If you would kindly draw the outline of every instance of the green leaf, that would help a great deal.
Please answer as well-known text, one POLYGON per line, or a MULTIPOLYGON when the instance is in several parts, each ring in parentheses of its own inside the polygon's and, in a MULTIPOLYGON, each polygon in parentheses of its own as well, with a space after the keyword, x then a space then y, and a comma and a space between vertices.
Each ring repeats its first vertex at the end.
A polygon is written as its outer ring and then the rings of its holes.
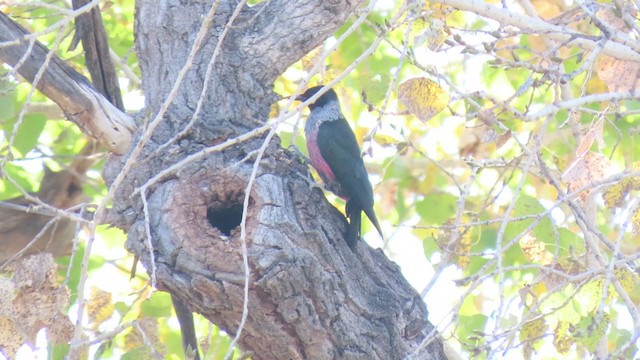
POLYGON ((102 267, 107 261, 103 256, 97 255, 92 255, 89 261, 88 270, 96 270, 102 268, 102 267))
POLYGON ((39 140, 41 144, 50 148, 57 156, 77 156, 80 151, 86 143, 86 137, 76 125, 68 121, 60 120, 48 120, 42 135, 39 140))
POLYGON ((359 86, 366 95, 367 101, 371 104, 376 104, 381 102, 385 97, 387 91, 391 80, 390 76, 384 73, 380 74, 380 73, 375 74, 371 73, 363 74, 363 76, 359 77, 360 82, 359 86))
POLYGON ((576 324, 580 321, 581 317, 580 313, 576 310, 574 306, 568 305, 571 303, 567 301, 567 296, 570 296, 573 292, 574 287, 571 284, 562 291, 550 294, 541 304, 540 309, 541 313, 553 313, 553 316, 559 320, 571 324, 576 324))
POLYGON ((602 299, 602 294, 604 282, 603 278, 597 278, 590 281, 582 287, 572 300, 573 305, 582 316, 586 316, 596 310, 602 299))
POLYGON ((583 318, 576 327, 575 336, 578 342, 585 346, 592 354, 594 352, 598 344, 605 335, 605 333, 610 321, 610 316, 604 312, 598 320, 596 313, 583 318))
POLYGON ((469 342, 474 344, 476 342, 475 338, 478 336, 478 332, 484 331, 487 319, 487 316, 482 314, 477 314, 473 315, 459 315, 459 323, 466 325, 457 327, 457 332, 461 342, 465 343, 469 342))
POLYGON ((115 310, 122 316, 123 316, 129 313, 131 309, 131 305, 127 303, 120 301, 119 301, 114 304, 114 306, 115 310))
POLYGON ((121 248, 123 240, 126 238, 126 234, 120 229, 115 227, 103 226, 99 226, 97 229, 97 234, 102 238, 103 242, 107 247, 112 248, 121 248))
MULTIPOLYGON (((558 254, 561 258, 571 255, 570 248, 573 247, 573 254, 583 254, 585 250, 584 242, 578 235, 566 228, 558 228, 559 236, 559 245, 558 254)), ((555 243, 553 240, 551 243, 546 243, 549 245, 548 250, 552 253, 554 253, 555 243)))
POLYGON ((416 211, 421 217, 423 221, 429 224, 443 224, 453 216, 456 213, 458 197, 447 193, 434 193, 426 196, 421 200, 416 203, 416 211))
POLYGON ((69 273, 69 277, 67 285, 70 290, 71 288, 70 297, 70 303, 72 304, 76 302, 77 298, 77 288, 80 280, 82 263, 84 255, 85 250, 85 246, 83 242, 80 242, 78 247, 73 258, 73 263, 69 264, 70 259, 71 261, 71 256, 65 256, 57 259, 57 263, 61 265, 58 271, 61 277, 65 277, 69 266, 72 266, 72 269, 69 273))
POLYGON ((94 355, 93 359, 97 360, 100 359, 106 358, 107 352, 112 349, 113 343, 110 339, 109 341, 104 342, 99 346, 94 355))
MULTIPOLYGON (((226 353, 228 351, 231 340, 228 335, 222 331, 217 327, 214 326, 211 336, 209 339, 209 343, 215 343, 217 346, 217 351, 214 352, 218 355, 212 358, 215 360, 223 360, 226 353)), ((232 359, 237 358, 238 351, 234 350, 231 357, 232 359)), ((209 354, 214 351, 209 351, 208 355, 209 354)), ((200 316, 196 316, 197 320, 200 316)), ((210 322, 206 321, 207 325, 210 322)))
MULTIPOLYGON (((517 218, 529 215, 537 215, 546 211, 546 210, 537 199, 527 195, 521 194, 516 201, 513 213, 511 217, 513 218, 517 218)), ((548 217, 545 217, 534 226, 532 230, 533 235, 539 240, 548 243, 554 241, 555 236, 552 224, 548 217)), ((505 231, 504 242, 509 242, 528 228, 531 224, 538 220, 533 218, 519 221, 513 221, 508 224, 505 231)))
MULTIPOLYGON (((7 83, 3 81, 0 81, 0 109, 3 109, 0 112, 0 124, 6 128, 8 121, 14 117, 16 112, 17 94, 15 91, 11 91, 11 86, 7 83)), ((6 76, 3 73, 2 76, 6 76)))
POLYGON ((52 346, 52 348, 51 359, 56 360, 62 360, 67 358, 68 353, 70 349, 69 345, 65 344, 56 344, 52 346))
MULTIPOLYGON (((621 349, 623 345, 629 343, 632 338, 632 332, 625 329, 621 329, 615 326, 611 326, 609 332, 609 337, 610 341, 609 345, 616 349, 621 349)), ((633 346, 631 346, 626 349, 628 350, 621 354, 621 359, 632 359, 635 350, 633 346)))
MULTIPOLYGON (((139 346, 139 347, 133 349, 129 351, 122 355, 121 360, 136 360, 146 358, 149 354, 149 352, 143 346, 139 346)), ((138 331, 134 329, 133 331, 138 331)))
POLYGON ((159 318, 172 316, 173 307, 170 295, 165 292, 154 292, 149 299, 141 303, 141 310, 143 315, 148 316, 159 318))
MULTIPOLYGON (((183 352, 181 338, 181 334, 179 329, 171 328, 168 327, 166 319, 159 319, 159 323, 164 325, 170 332, 165 333, 161 335, 161 340, 166 347, 167 355, 174 356, 174 358, 179 359, 183 358, 183 352)), ((197 321, 198 317, 197 314, 194 314, 194 321, 196 325, 195 329, 196 331, 196 335, 199 341, 202 341, 206 334, 208 334, 208 329, 203 330, 197 326, 198 322, 197 321)), ((220 351, 222 347, 217 345, 215 350, 220 351)), ((214 330, 218 329, 214 325, 214 330)))
MULTIPOLYGON (((7 162, 4 167, 4 174, 0 173, 1 174, 7 176, 17 183, 25 192, 34 192, 35 186, 34 176, 21 167, 7 162)), ((7 200, 22 195, 18 188, 8 181, 3 176, 0 180, 0 200, 7 200)))
MULTIPOLYGON (((23 156, 33 149, 38 142, 38 139, 44 128, 47 118, 42 114, 29 114, 24 116, 24 118, 17 131, 14 138, 14 148, 20 152, 23 156)), ((5 136, 9 138, 13 130, 16 119, 9 120, 5 124, 5 136)))
POLYGON ((406 164, 401 158, 396 156, 392 156, 385 159, 382 166, 385 169, 383 181, 393 179, 404 179, 408 177, 409 173, 408 169, 406 168, 406 164))
POLYGON ((423 246, 423 250, 426 258, 430 261, 431 258, 434 253, 438 253, 442 251, 441 250, 436 241, 438 239, 431 236, 428 236, 423 239, 422 240, 423 246))
MULTIPOLYGON (((495 241, 497 234, 497 230, 494 228, 483 228, 481 232, 479 241, 473 245, 471 252, 481 253, 495 248, 495 241)), ((464 274, 467 276, 475 274, 487 263, 490 259, 486 257, 476 256, 472 256, 468 265, 464 270, 464 274)), ((474 238, 477 235, 473 234, 474 238)))

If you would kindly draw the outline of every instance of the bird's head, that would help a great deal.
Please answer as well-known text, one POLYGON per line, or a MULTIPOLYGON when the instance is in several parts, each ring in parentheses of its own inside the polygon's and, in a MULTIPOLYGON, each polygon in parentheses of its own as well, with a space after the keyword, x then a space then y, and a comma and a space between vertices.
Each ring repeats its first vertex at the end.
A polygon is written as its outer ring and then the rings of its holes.
MULTIPOLYGON (((338 101, 337 95, 333 89, 329 89, 317 99, 316 99, 314 103, 309 104, 309 108, 312 110, 317 107, 320 107, 324 105, 333 101, 338 101)), ((301 101, 305 101, 309 99, 322 89, 325 85, 317 85, 319 86, 312 87, 308 89, 302 94, 297 97, 296 100, 301 101)))

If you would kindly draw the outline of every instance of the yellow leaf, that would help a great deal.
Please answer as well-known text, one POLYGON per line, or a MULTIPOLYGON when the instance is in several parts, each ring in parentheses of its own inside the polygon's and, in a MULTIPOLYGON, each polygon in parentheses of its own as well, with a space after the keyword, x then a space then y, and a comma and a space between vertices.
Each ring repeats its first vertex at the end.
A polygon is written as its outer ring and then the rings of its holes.
POLYGON ((429 0, 424 3, 423 10, 430 11, 430 18, 433 18, 441 20, 447 20, 447 16, 455 11, 455 8, 448 5, 436 2, 429 0))
POLYGON ((547 329, 547 325, 543 317, 539 317, 535 319, 528 322, 523 325, 520 331, 520 341, 526 345, 524 351, 526 358, 530 358, 533 351, 533 343, 541 338, 545 333, 547 329))
MULTIPOLYGON (((584 155, 577 158, 569 166, 562 176, 562 181, 568 184, 568 192, 572 192, 589 184, 603 179, 608 175, 611 165, 609 160, 602 155, 594 152, 588 151, 584 155)), ((582 190, 579 196, 580 200, 585 201, 591 193, 591 189, 582 190)))
POLYGON ((380 145, 383 146, 391 146, 400 143, 400 141, 394 137, 384 134, 380 133, 376 133, 374 137, 375 142, 380 145))
POLYGON ((534 0, 531 2, 539 15, 539 16, 545 19, 549 19, 557 16, 561 14, 563 9, 565 5, 562 1, 538 0, 534 0))
MULTIPOLYGON (((625 205, 625 199, 630 192, 634 190, 638 190, 640 187, 640 178, 636 177, 629 177, 611 186, 604 192, 603 197, 605 201, 605 205, 609 208, 622 207, 625 205)), ((631 167, 630 172, 637 172, 640 168, 640 162, 635 162, 631 167)), ((640 224, 636 222, 636 218, 637 214, 634 214, 633 222, 634 226, 634 231, 640 227, 636 227, 636 224, 640 224)))
POLYGON ((497 39, 495 43, 495 52, 498 57, 510 60, 513 58, 511 49, 517 44, 516 37, 508 37, 506 38, 497 39))
POLYGON ((551 264, 553 260, 553 256, 550 252, 545 249, 545 244, 539 241, 531 235, 526 235, 518 242, 525 256, 530 261, 535 263, 539 263, 543 265, 547 265, 551 264))
POLYGON ((427 229, 421 228, 414 228, 412 232, 413 232, 414 235, 420 239, 426 239, 431 240, 438 237, 440 233, 440 231, 436 229, 431 228, 427 229))
POLYGON ((586 92, 589 94, 597 94, 604 93, 608 91, 607 86, 602 80, 597 77, 591 77, 587 82, 586 92))
POLYGON ((144 343, 143 339, 141 335, 135 327, 131 327, 129 332, 125 335, 124 344, 124 345, 123 349, 129 351, 134 349, 143 347, 144 343))
POLYGON ((575 341, 569 334, 569 329, 570 323, 563 321, 558 321, 557 325, 554 331, 554 338, 553 342, 556 349, 559 353, 564 353, 568 352, 575 341))
POLYGON ((320 59, 322 55, 322 45, 320 45, 305 55, 301 60, 303 70, 309 73, 320 59))
POLYGON ((417 183, 418 189, 418 193, 423 194, 428 194, 435 190, 438 172, 439 170, 435 164, 431 162, 428 162, 424 170, 424 174, 422 179, 417 183))
POLYGON ((276 103, 275 103, 271 105, 269 114, 269 118, 272 119, 276 118, 279 115, 280 111, 280 106, 276 103))
POLYGON ((87 306, 88 315, 91 325, 94 329, 112 316, 114 312, 115 307, 113 303, 111 293, 107 292, 95 287, 91 288, 91 294, 87 306))
POLYGON ((528 322, 523 325, 521 330, 520 337, 520 341, 526 341, 530 339, 538 337, 544 334, 546 330, 546 326, 545 321, 543 317, 539 317, 536 319, 528 322))
MULTIPOLYGON (((582 287, 576 294, 573 300, 580 305, 580 310, 583 315, 589 314, 596 310, 600 303, 602 299, 602 295, 604 286, 604 278, 600 277, 591 280, 582 287)), ((609 292, 607 296, 611 297, 611 292, 609 292)))
POLYGON ((26 339, 21 336, 19 331, 14 325, 14 320, 11 319, 13 312, 13 306, 12 302, 15 290, 12 282, 10 279, 0 278, 0 347, 9 358, 15 358, 15 354, 20 347, 22 346, 26 339))
POLYGON ((398 95, 399 101, 412 113, 423 121, 427 121, 442 110, 450 103, 450 95, 442 89, 436 82, 426 78, 414 78, 406 81, 399 86, 398 95))
POLYGON ((632 18, 636 17, 638 13, 637 9, 634 5, 630 4, 625 4, 625 2, 620 2, 621 8, 617 10, 607 6, 599 6, 596 14, 597 18, 608 26, 620 32, 624 33, 629 34, 630 30, 629 26, 625 23, 624 19, 620 16, 620 12, 625 13, 632 18))
POLYGON ((554 154, 552 157, 552 160, 556 167, 559 171, 563 172, 566 170, 567 166, 567 162, 565 158, 563 157, 558 156, 554 154))
POLYGON ((541 281, 531 286, 531 292, 537 296, 540 297, 545 294, 549 291, 545 282, 541 281))
POLYGON ((558 190, 552 185, 548 183, 542 183, 540 180, 539 184, 536 184, 537 194, 538 192, 538 198, 543 199, 557 199, 558 194, 558 190))
POLYGON ((624 91, 628 91, 640 89, 640 63, 618 59, 601 54, 596 64, 598 76, 607 86, 610 92, 624 91))
POLYGON ((130 331, 125 335, 124 343, 124 349, 130 351, 134 349, 140 349, 141 358, 151 358, 152 354, 148 345, 152 345, 154 350, 160 353, 166 352, 166 345, 160 340, 157 319, 153 317, 142 316, 137 319, 139 327, 132 327, 130 331))
MULTIPOLYGON (((604 192, 603 196, 605 203, 606 207, 610 209, 616 207, 622 207, 624 204, 624 199, 628 191, 628 182, 622 181, 611 186, 604 192)), ((634 227, 635 230, 635 224, 634 227)))
POLYGON ((617 269, 615 272, 616 277, 619 282, 624 290, 628 293, 632 292, 636 287, 638 280, 637 276, 628 270, 626 269, 617 269))
POLYGON ((456 245, 455 250, 458 255, 457 258, 457 263, 460 268, 464 269, 468 265, 470 261, 470 257, 464 254, 469 254, 471 250, 472 242, 472 227, 460 228, 461 234, 459 240, 456 245))
POLYGON ((431 12, 431 16, 429 16, 428 21, 422 18, 418 19, 413 22, 410 41, 415 48, 421 46, 426 42, 429 49, 434 51, 445 41, 449 34, 445 31, 446 25, 445 18, 452 8, 446 9, 434 7, 434 11, 431 12))
MULTIPOLYGON (((23 259, 15 265, 13 278, 14 290, 11 300, 11 317, 14 321, 14 326, 24 339, 29 342, 35 342, 37 334, 43 327, 47 328, 48 340, 59 343, 69 342, 73 334, 73 326, 67 316, 63 314, 69 303, 69 292, 67 288, 58 284, 57 279, 57 266, 51 254, 47 253, 39 253, 23 259)), ((0 310, 8 308, 0 303, 0 310)))
POLYGON ((636 236, 639 234, 640 234, 640 208, 639 208, 633 213, 632 218, 633 231, 636 236))
MULTIPOLYGON (((453 242, 445 246, 451 249, 456 256, 455 257, 456 264, 463 269, 469 264, 470 258, 468 255, 471 251, 473 243, 472 235, 474 226, 463 226, 471 221, 468 215, 463 214, 460 219, 458 231, 458 235, 453 242)), ((438 240, 442 241, 443 245, 451 239, 451 233, 453 229, 449 228, 442 233, 438 240)), ((447 225, 453 225, 455 217, 447 221, 447 225)))
MULTIPOLYGON (((631 180, 633 188, 636 189, 640 188, 640 178, 638 177, 632 177, 631 180)), ((633 163, 631 167, 631 171, 636 172, 640 171, 640 161, 637 161, 633 163)))
POLYGON ((590 149, 594 141, 596 141, 601 149, 604 147, 603 132, 603 128, 604 122, 601 118, 601 120, 597 121, 594 125, 587 130, 580 143, 576 151, 576 156, 580 157, 590 149))

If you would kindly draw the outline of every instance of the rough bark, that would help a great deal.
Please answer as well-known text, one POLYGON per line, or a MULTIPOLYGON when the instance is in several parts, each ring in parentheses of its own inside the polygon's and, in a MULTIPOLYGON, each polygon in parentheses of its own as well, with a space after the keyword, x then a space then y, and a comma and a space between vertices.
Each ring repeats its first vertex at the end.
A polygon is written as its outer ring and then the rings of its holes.
MULTIPOLYGON (((145 233, 145 218, 140 194, 135 192, 155 174, 194 153, 250 131, 266 121, 271 103, 276 97, 271 88, 276 76, 331 34, 363 1, 305 1, 271 0, 252 7, 244 6, 223 42, 209 84, 202 113, 191 131, 180 140, 156 153, 157 148, 187 126, 204 84, 206 68, 218 40, 238 1, 219 1, 212 27, 176 97, 134 166, 117 190, 109 219, 128 232, 127 248, 139 256, 147 269, 156 268, 157 287, 172 293, 233 336, 237 332, 243 310, 244 276, 239 224, 243 199, 255 156, 249 154, 260 147, 265 137, 253 138, 189 164, 149 188, 146 193, 154 261, 152 265, 145 233)), ((360 242, 353 253, 342 238, 346 228, 344 216, 327 202, 320 190, 311 191, 300 175, 308 176, 308 170, 295 154, 280 147, 275 137, 266 150, 250 193, 246 222, 246 241, 250 268, 248 317, 239 342, 244 350, 255 352, 254 359, 400 359, 413 352, 432 330, 424 303, 385 254, 360 242)), ((147 104, 145 119, 157 113, 185 60, 211 1, 138 1, 136 7, 136 41, 147 104)), ((444 359, 441 340, 438 336, 418 354, 421 359, 444 359)), ((105 169, 104 178, 111 184, 128 155, 111 158, 105 169)))

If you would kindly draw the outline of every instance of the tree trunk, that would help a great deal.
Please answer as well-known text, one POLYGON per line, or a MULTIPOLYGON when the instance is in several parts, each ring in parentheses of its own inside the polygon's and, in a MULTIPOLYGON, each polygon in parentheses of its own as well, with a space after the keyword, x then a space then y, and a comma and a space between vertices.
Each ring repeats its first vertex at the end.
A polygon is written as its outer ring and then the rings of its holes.
MULTIPOLYGON (((277 98, 272 89, 273 82, 285 69, 323 41, 364 1, 310 1, 270 0, 252 7, 242 6, 232 26, 227 26, 239 1, 214 1, 216 8, 211 26, 163 117, 139 155, 134 150, 125 156, 113 156, 105 166, 104 177, 110 186, 122 170, 125 176, 117 188, 109 221, 128 232, 127 248, 138 256, 155 278, 158 289, 169 291, 231 335, 237 334, 243 313, 245 277, 240 224, 245 193, 259 149, 267 137, 264 132, 217 151, 205 150, 251 132, 267 122, 270 106, 277 98), (173 143, 162 145, 189 126, 205 84, 209 85, 194 125, 173 143), (174 169, 149 182, 155 176, 174 165, 174 169), (215 62, 207 79, 207 69, 213 58, 215 62), (219 50, 215 50, 221 36, 225 36, 219 50), (147 200, 148 218, 141 195, 147 200), (176 165, 191 156, 192 160, 176 165)), ((342 238, 347 225, 343 215, 328 203, 320 190, 311 191, 302 176, 308 176, 308 170, 295 153, 281 148, 275 136, 265 149, 248 198, 245 238, 249 269, 247 317, 239 341, 242 349, 254 352, 254 359, 400 359, 412 353, 431 335, 429 344, 418 350, 418 359, 444 359, 441 340, 427 319, 428 312, 421 298, 380 250, 374 250, 361 241, 353 253, 342 238)), ((204 19, 210 11, 213 1, 145 0, 136 3, 136 42, 147 108, 137 120, 140 127, 133 144, 141 138, 161 109, 187 59, 204 19)))

